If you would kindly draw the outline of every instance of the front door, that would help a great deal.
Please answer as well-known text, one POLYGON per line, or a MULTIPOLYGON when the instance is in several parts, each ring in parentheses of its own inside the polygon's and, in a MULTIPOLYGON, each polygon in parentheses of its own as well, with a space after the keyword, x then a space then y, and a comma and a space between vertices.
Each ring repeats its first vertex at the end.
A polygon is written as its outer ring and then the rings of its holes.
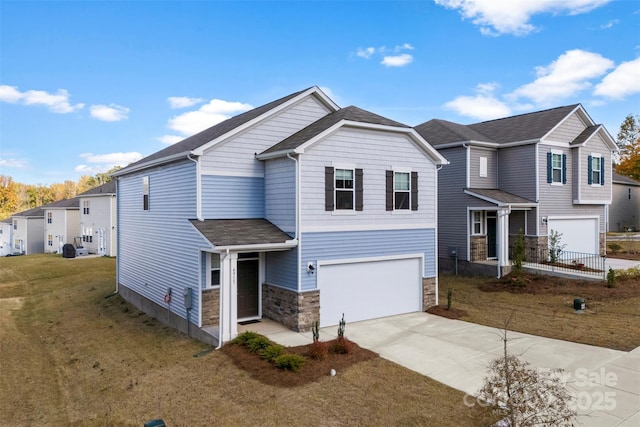
POLYGON ((497 258, 497 219, 494 213, 487 213, 487 258, 497 258))
POLYGON ((240 319, 255 317, 259 316, 259 260, 256 253, 255 257, 247 258, 244 257, 254 254, 240 254, 237 263, 238 268, 237 273, 237 318, 240 319))

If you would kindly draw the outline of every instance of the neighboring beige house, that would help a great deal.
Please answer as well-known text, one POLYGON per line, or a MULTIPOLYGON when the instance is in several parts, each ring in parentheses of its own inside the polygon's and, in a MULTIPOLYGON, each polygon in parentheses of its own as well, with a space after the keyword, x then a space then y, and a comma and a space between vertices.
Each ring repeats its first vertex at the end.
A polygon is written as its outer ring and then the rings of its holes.
POLYGON ((612 183, 612 202, 608 212, 608 231, 616 232, 633 231, 640 231, 640 182, 634 180, 626 176, 613 172, 612 183))
POLYGON ((13 242, 12 253, 25 255, 43 253, 44 251, 44 220, 44 211, 42 207, 37 207, 15 214, 11 217, 12 221, 12 236, 13 242))
POLYGON ((78 233, 79 227, 79 198, 75 198, 62 200, 48 204, 42 207, 44 211, 44 230, 43 235, 44 249, 44 253, 62 253, 63 244, 69 243, 74 244, 74 237, 79 237, 78 233))
POLYGON ((82 237, 83 245, 91 253, 106 256, 116 256, 117 251, 116 244, 117 223, 116 182, 110 181, 100 186, 87 191, 78 196, 79 200, 80 214, 79 232, 82 237))

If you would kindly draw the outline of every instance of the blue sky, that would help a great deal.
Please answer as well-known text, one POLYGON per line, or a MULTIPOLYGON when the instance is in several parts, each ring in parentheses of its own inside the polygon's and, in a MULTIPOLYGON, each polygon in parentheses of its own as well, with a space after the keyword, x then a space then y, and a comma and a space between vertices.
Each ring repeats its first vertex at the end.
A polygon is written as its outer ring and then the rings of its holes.
POLYGON ((231 116, 311 86, 319 86, 340 106, 354 105, 412 126, 436 117, 464 124, 581 102, 596 123, 603 123, 614 137, 627 114, 640 114, 640 0, 538 0, 308 1, 36 1, 0 1, 0 172, 26 184, 49 184, 104 171, 114 166, 127 164, 231 116))

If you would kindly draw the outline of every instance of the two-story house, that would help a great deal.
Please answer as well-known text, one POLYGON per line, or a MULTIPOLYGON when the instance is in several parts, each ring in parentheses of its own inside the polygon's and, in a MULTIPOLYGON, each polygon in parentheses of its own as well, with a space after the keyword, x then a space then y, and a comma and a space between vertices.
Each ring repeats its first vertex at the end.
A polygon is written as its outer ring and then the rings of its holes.
POLYGON ((44 232, 43 236, 44 248, 44 253, 61 253, 65 243, 74 243, 74 238, 78 237, 79 225, 79 199, 77 198, 66 199, 54 202, 41 207, 44 211, 44 232))
POLYGON ((116 202, 116 181, 110 181, 106 183, 78 195, 80 211, 80 227, 79 234, 82 239, 82 243, 83 247, 87 248, 89 253, 112 257, 116 255, 116 235, 117 231, 116 202))
POLYGON ((44 211, 41 207, 37 207, 14 214, 11 218, 12 222, 12 233, 13 245, 12 252, 15 254, 20 254, 24 255, 35 254, 44 252, 44 211))
POLYGON ((11 218, 6 218, 8 219, 0 220, 0 256, 6 256, 12 254, 12 222, 11 218))
POLYGON ((618 174, 614 170, 612 180, 612 202, 608 212, 608 231, 617 232, 636 231, 640 231, 640 182, 629 177, 618 174))
POLYGON ((435 119, 416 126, 416 130, 451 163, 439 175, 439 250, 442 268, 453 268, 454 261, 471 262, 497 261, 499 277, 509 268, 509 246, 521 229, 524 233, 527 247, 543 254, 549 243, 548 238, 552 231, 560 233, 560 243, 566 252, 603 254, 605 250, 606 208, 611 202, 611 154, 616 148, 615 142, 603 126, 595 124, 581 105, 577 104, 468 125, 435 119))
POLYGON ((437 196, 438 170, 447 161, 411 127, 354 107, 340 108, 315 86, 240 114, 147 157, 113 174, 117 179, 118 229, 117 292, 150 315, 208 342, 222 342, 236 336, 238 322, 269 317, 295 330, 307 330, 318 320, 321 326, 337 324, 343 316, 349 322, 423 310, 437 302, 437 196))

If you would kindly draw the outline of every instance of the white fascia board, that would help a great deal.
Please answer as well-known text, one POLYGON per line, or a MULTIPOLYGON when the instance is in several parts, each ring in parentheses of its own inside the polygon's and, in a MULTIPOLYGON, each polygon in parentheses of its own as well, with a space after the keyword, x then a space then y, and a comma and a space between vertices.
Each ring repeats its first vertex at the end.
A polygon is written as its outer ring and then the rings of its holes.
POLYGON ((512 142, 499 144, 499 148, 506 148, 520 146, 528 145, 533 144, 537 144, 542 142, 542 139, 530 139, 532 140, 518 141, 512 142))
POLYGON ((526 203, 507 203, 499 201, 483 195, 481 195, 467 189, 464 189, 464 193, 496 205, 500 207, 510 207, 508 206, 523 208, 531 208, 539 206, 536 202, 526 203))
POLYGON ((582 200, 574 199, 572 204, 587 205, 605 205, 610 204, 612 203, 611 199, 607 200, 582 200))
MULTIPOLYGON (((481 141, 467 140, 469 141, 462 141, 443 144, 438 145, 436 149, 440 149, 453 148, 468 145, 479 146, 477 147, 498 148, 504 146, 500 144, 491 142, 481 141)), ((426 142, 428 143, 428 139, 426 142)), ((435 146, 432 147, 436 148, 435 146)))
POLYGON ((116 193, 95 193, 97 194, 92 194, 82 195, 76 196, 80 199, 88 198, 105 197, 116 197, 116 193))
POLYGON ((114 173, 110 176, 117 177, 126 175, 146 169, 155 166, 162 164, 171 162, 182 158, 186 159, 189 155, 194 155, 194 153, 190 151, 187 151, 179 153, 170 156, 164 157, 147 162, 141 164, 131 168, 125 168, 114 173), (121 173, 122 170, 125 173, 121 173))
POLYGON ((591 122, 591 125, 595 124, 591 119, 586 113, 580 104, 575 108, 569 113, 561 120, 541 138, 540 137, 541 140, 551 134, 567 121, 570 116, 577 112, 581 110, 583 114, 582 114, 584 118, 591 122))
POLYGON ((213 252, 225 252, 228 250, 232 252, 260 252, 277 251, 286 250, 294 248, 298 245, 298 240, 289 240, 282 243, 252 244, 246 245, 237 245, 219 246, 215 246, 213 252))
POLYGON ((315 86, 284 103, 247 122, 212 140, 202 145, 192 152, 196 155, 201 155, 211 147, 240 133, 262 121, 290 107, 310 95, 315 94, 327 108, 337 111, 340 108, 316 86, 315 86))
POLYGON ((600 135, 603 140, 608 147, 611 151, 618 152, 619 149, 615 142, 603 125, 598 125, 597 129, 581 144, 572 145, 571 147, 583 147, 587 145, 592 139, 596 134, 600 135))

